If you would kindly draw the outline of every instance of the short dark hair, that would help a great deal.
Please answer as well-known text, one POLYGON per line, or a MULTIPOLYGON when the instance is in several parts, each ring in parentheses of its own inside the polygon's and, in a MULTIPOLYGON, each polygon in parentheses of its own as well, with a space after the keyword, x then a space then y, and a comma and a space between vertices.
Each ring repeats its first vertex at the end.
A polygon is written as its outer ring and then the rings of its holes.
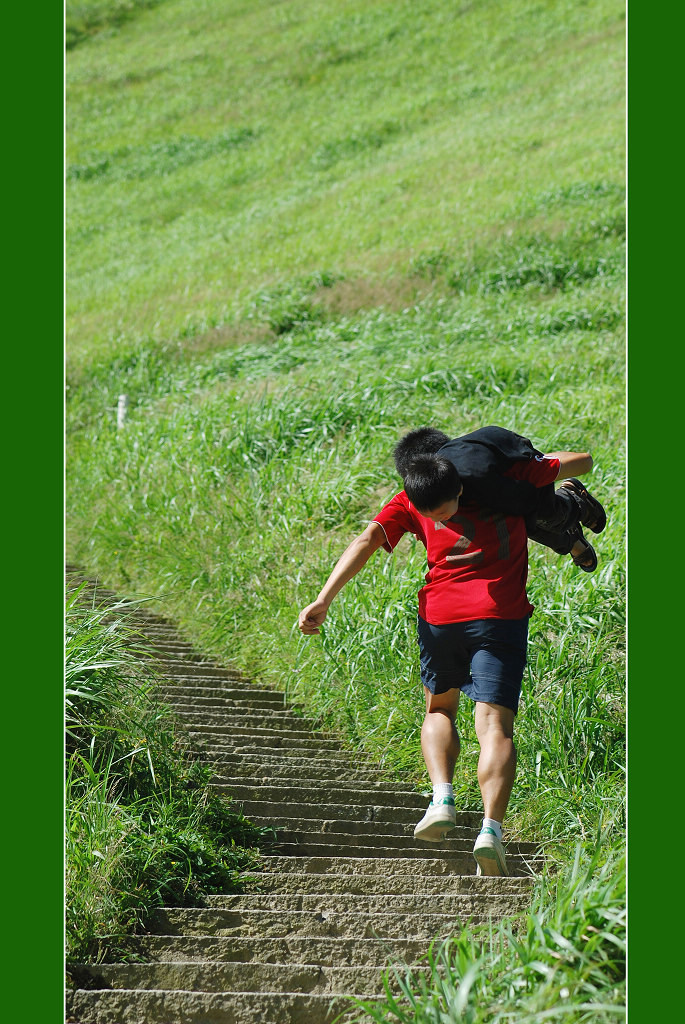
POLYGON ((405 492, 418 511, 431 511, 438 508, 446 502, 456 499, 461 492, 462 482, 458 472, 452 462, 438 455, 429 454, 420 456, 412 461, 407 467, 404 478, 405 492))
POLYGON ((408 467, 411 462, 420 456, 428 454, 434 454, 451 439, 448 436, 435 428, 429 427, 422 427, 409 432, 400 439, 395 446, 393 453, 396 468, 400 476, 404 478, 408 467))

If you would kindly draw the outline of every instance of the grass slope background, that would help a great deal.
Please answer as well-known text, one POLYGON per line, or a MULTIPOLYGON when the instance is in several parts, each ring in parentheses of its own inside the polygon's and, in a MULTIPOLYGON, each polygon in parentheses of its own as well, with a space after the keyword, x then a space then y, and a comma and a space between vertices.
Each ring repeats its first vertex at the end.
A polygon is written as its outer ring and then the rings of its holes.
MULTIPOLYGON (((616 2, 352 3, 164 3, 130 5, 125 19, 109 3, 68 5, 67 116, 67 547, 69 556, 126 591, 154 595, 213 654, 305 699, 316 715, 386 762, 426 782, 417 740, 422 711, 412 627, 425 556, 406 539, 391 559, 380 553, 336 601, 321 640, 305 640, 292 629, 300 607, 314 598, 335 557, 399 485, 390 448, 404 430, 428 422, 456 435, 491 421, 521 431, 543 449, 591 449, 596 459, 591 484, 610 508, 610 525, 597 543, 601 569, 591 577, 532 544, 529 593, 536 607, 518 737, 520 768, 509 827, 542 840, 587 841, 608 828, 612 843, 622 843, 624 555, 624 7, 616 2), (115 430, 118 394, 128 394, 131 411, 125 431, 115 430)), ((460 724, 467 742, 458 780, 459 799, 478 807, 472 722, 466 707, 460 724)))

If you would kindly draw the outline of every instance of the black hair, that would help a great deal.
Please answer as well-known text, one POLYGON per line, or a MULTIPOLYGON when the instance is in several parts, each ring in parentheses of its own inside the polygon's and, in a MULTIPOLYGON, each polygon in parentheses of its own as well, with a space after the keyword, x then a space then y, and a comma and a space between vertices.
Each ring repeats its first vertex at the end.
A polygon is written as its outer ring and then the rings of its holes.
POLYGON ((456 499, 461 492, 462 482, 458 472, 452 462, 438 455, 431 454, 418 457, 407 466, 404 478, 405 492, 412 503, 420 511, 432 511, 447 502, 456 499))
POLYGON ((446 434, 432 427, 422 427, 408 433, 398 441, 394 448, 393 455, 396 468, 400 476, 404 478, 408 467, 411 462, 420 456, 428 454, 434 454, 451 439, 446 434))

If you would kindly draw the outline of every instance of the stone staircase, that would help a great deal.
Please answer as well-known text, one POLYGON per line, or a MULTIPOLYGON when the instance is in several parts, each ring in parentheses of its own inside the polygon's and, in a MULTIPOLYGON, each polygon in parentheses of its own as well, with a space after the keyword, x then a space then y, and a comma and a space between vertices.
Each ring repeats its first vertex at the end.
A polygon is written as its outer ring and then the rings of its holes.
MULTIPOLYGON (((82 987, 67 993, 67 1021, 88 1024, 326 1024, 350 1010, 349 996, 372 997, 383 995, 382 972, 387 963, 417 964, 433 938, 456 933, 464 923, 507 917, 528 907, 533 876, 542 866, 533 844, 508 844, 509 879, 477 877, 471 850, 482 815, 463 811, 449 839, 438 844, 417 843, 412 831, 428 800, 411 786, 385 779, 381 770, 362 754, 345 751, 336 737, 322 733, 297 708, 287 705, 282 693, 258 687, 203 656, 162 617, 137 610, 136 623, 155 650, 155 666, 163 679, 162 694, 215 772, 213 784, 232 798, 253 822, 276 829, 276 846, 260 859, 264 869, 244 875, 245 894, 208 896, 206 907, 158 910, 149 933, 136 939, 142 963, 79 965, 72 973, 82 987)), ((98 602, 117 598, 97 585, 98 602)))

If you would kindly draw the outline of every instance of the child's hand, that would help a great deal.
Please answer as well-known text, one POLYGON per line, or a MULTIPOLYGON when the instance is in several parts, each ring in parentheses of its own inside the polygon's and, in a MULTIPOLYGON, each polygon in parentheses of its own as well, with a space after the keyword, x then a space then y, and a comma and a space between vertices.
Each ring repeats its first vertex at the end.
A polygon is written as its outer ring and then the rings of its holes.
POLYGON ((300 613, 298 623, 299 627, 303 634, 308 635, 319 634, 319 627, 324 621, 327 615, 328 607, 324 602, 318 600, 308 606, 300 613))

